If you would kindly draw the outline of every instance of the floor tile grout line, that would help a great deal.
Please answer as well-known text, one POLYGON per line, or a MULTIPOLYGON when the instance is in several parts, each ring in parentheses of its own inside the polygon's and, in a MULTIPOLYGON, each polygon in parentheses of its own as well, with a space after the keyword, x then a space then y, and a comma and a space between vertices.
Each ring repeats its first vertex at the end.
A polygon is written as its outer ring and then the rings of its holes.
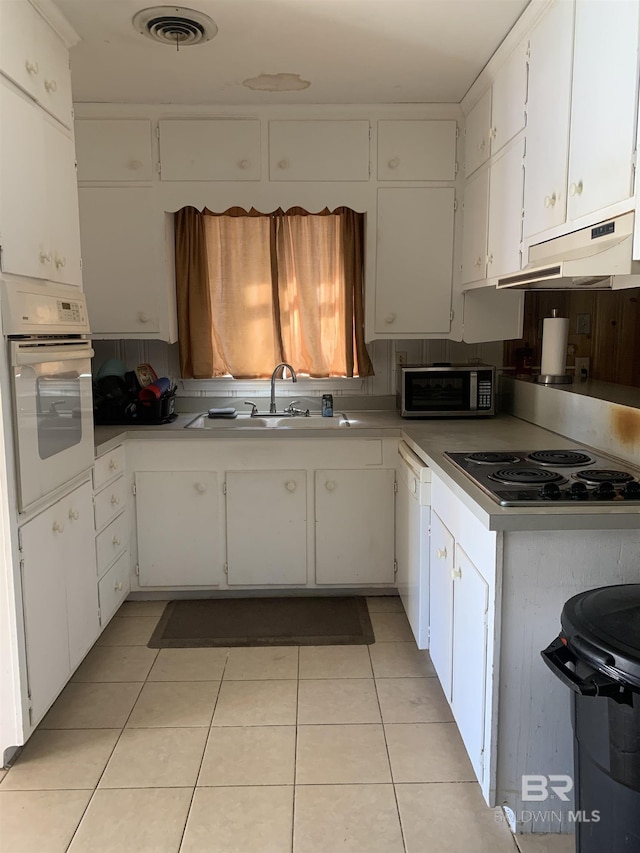
POLYGON ((291 853, 294 852, 295 838, 296 793, 298 746, 299 718, 299 703, 300 681, 300 671, 301 667, 300 656, 300 646, 298 646, 298 659, 296 701, 296 721, 294 737, 294 755, 293 780, 291 830, 291 853))

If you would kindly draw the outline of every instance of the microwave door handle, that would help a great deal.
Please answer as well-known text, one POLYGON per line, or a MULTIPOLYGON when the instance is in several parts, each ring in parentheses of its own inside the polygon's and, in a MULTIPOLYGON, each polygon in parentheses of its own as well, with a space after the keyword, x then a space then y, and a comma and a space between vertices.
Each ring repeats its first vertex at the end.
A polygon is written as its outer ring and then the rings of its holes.
POLYGON ((470 403, 469 407, 470 411, 476 411, 478 407, 478 376, 477 371, 470 371, 470 403))

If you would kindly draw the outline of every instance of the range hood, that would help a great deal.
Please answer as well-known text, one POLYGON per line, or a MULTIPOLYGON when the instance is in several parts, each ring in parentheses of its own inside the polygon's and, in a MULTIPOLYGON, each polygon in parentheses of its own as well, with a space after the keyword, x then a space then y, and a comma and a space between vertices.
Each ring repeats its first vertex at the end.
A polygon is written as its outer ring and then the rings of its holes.
POLYGON ((634 213, 630 212, 600 223, 530 247, 528 265, 521 271, 497 278, 497 288, 516 288, 526 290, 546 289, 551 290, 587 288, 605 290, 640 286, 640 262, 632 260, 634 221, 634 213))

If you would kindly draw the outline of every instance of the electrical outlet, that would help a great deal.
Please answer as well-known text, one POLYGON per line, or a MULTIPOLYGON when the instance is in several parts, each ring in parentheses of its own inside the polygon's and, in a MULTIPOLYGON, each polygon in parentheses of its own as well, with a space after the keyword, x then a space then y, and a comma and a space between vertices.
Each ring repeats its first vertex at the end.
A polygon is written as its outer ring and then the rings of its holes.
POLYGON ((574 362, 575 364, 575 381, 587 381, 589 377, 590 360, 589 357, 576 357, 574 362))
POLYGON ((407 351, 396 351, 395 355, 396 361, 396 365, 399 366, 406 365, 407 361, 407 351))

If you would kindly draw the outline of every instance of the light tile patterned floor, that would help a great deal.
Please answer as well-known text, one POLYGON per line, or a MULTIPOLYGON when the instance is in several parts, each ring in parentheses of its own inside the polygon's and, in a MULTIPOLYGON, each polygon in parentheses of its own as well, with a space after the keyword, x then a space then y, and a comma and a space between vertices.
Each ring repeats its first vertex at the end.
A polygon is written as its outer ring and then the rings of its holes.
MULTIPOLYGON (((353 853, 517 853, 518 849, 506 826, 486 806, 427 654, 416 649, 398 597, 368 598, 377 642, 372 646, 151 650, 145 645, 165 605, 157 602, 131 602, 122 607, 38 728, 9 773, 0 772, 0 853, 353 853)), ((569 853, 573 839, 552 837, 520 841, 522 853, 569 853)))

